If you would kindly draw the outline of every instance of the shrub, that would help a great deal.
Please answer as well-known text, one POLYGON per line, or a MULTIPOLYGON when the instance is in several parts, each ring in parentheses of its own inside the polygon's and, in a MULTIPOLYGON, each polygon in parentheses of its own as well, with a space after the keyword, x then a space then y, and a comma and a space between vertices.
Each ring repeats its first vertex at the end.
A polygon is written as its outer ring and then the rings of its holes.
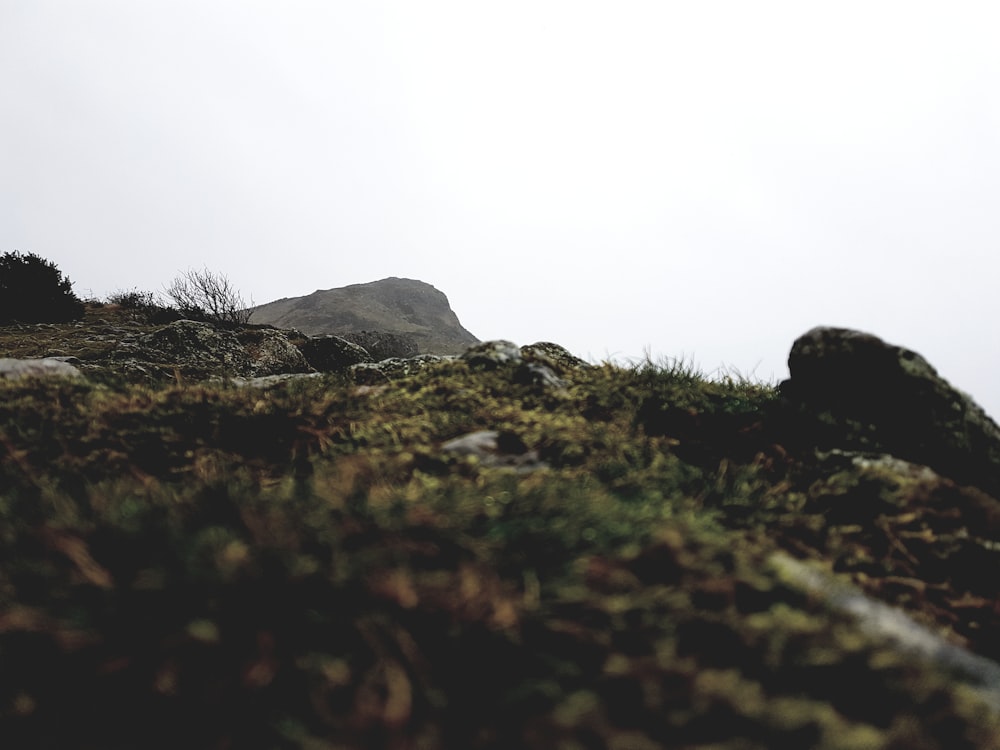
POLYGON ((193 319, 232 324, 244 324, 248 322, 252 312, 251 305, 245 303, 238 290, 234 289, 226 276, 204 269, 200 271, 190 269, 176 278, 165 289, 166 295, 171 299, 178 310, 185 316, 193 319))
POLYGON ((70 280, 64 277, 55 264, 32 253, 24 254, 14 251, 0 255, 0 322, 62 322, 83 318, 84 304, 73 292, 70 280))
POLYGON ((134 289, 130 291, 117 291, 109 295, 107 299, 108 303, 117 305, 126 309, 144 311, 158 306, 155 295, 151 292, 134 289))
MULTIPOLYGON (((178 310, 170 306, 153 292, 135 289, 128 291, 116 291, 107 297, 107 303, 117 305, 132 314, 133 319, 148 324, 166 324, 187 317, 193 317, 192 314, 185 315, 178 310)), ((203 315, 198 315, 197 319, 208 319, 203 315)))

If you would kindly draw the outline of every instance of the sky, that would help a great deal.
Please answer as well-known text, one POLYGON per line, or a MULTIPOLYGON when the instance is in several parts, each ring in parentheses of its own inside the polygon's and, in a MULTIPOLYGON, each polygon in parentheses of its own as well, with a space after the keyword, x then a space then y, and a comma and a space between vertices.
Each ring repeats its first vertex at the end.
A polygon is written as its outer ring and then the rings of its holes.
POLYGON ((857 328, 919 352, 946 378, 1000 418, 998 265, 1000 257, 1000 7, 994 2, 620 0, 388 1, 288 0, 0 0, 0 251, 33 252, 58 264, 82 297, 135 289, 157 292, 189 268, 219 272, 255 304, 393 276, 420 279, 444 292, 464 326, 479 338, 555 342, 591 360, 683 359, 707 373, 735 373, 772 383, 787 377, 787 354, 795 338, 818 324, 857 328))

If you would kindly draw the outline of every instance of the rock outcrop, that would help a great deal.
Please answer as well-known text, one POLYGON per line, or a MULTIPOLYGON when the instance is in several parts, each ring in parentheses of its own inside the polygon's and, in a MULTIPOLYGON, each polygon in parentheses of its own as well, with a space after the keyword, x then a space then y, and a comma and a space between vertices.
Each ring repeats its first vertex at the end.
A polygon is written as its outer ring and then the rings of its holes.
POLYGON ((961 483, 976 485, 1000 498, 1000 427, 966 394, 949 385, 922 356, 910 350, 887 343, 870 334, 845 329, 820 327, 809 331, 794 342, 788 359, 790 378, 780 389, 793 415, 796 440, 823 449, 836 448, 884 453, 926 466, 961 483))
POLYGON ((410 334, 402 334, 379 331, 362 331, 358 332, 346 332, 341 335, 342 338, 361 347, 366 351, 373 361, 377 362, 389 359, 404 359, 417 356, 420 351, 417 341, 410 334))
MULTIPOLYGON (((250 322, 295 329, 309 335, 332 334, 343 336, 370 335, 372 331, 395 336, 394 349, 388 356, 400 356, 399 346, 405 341, 412 342, 423 354, 456 355, 479 341, 462 326, 444 294, 429 284, 420 281, 393 277, 369 283, 316 291, 306 296, 283 299, 255 307, 250 322)), ((384 358, 371 351, 376 359, 384 358)))
POLYGON ((957 671, 993 704, 1000 707, 1000 667, 953 648, 956 642, 995 662, 1000 654, 992 636, 1000 627, 996 606, 995 572, 1000 564, 1000 428, 971 397, 949 385, 921 355, 867 333, 837 328, 815 328, 794 341, 789 358, 790 379, 782 383, 771 425, 781 459, 789 465, 788 487, 802 495, 792 526, 822 521, 823 531, 807 545, 809 558, 824 560, 838 573, 845 574, 865 592, 848 593, 833 579, 795 563, 781 564, 836 609, 852 610, 863 627, 874 632, 890 627, 892 640, 902 652, 935 661, 948 671, 957 671), (957 638, 947 644, 930 633, 948 627, 957 638), (920 619, 911 621, 880 603, 888 601, 920 619))
POLYGON ((108 354, 92 362, 91 366, 115 371, 128 377, 145 377, 154 380, 180 375, 187 378, 202 379, 212 376, 233 377, 260 377, 285 373, 307 372, 311 369, 301 350, 293 344, 287 332, 260 328, 235 330, 203 322, 180 320, 146 333, 124 337, 108 354))
POLYGON ((341 337, 332 335, 309 336, 302 344, 301 348, 304 355, 314 369, 321 372, 343 372, 354 365, 373 361, 371 356, 364 348, 341 337))

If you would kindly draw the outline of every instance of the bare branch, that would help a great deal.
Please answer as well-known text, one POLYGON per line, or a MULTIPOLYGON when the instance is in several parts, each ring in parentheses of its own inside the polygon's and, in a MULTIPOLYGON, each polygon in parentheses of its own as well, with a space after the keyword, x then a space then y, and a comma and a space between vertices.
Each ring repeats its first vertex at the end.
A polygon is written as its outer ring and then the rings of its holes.
POLYGON ((202 318, 221 323, 244 324, 248 322, 252 311, 252 301, 248 306, 226 276, 212 272, 207 269, 200 270, 191 269, 174 279, 165 289, 166 294, 182 314, 196 318, 202 318))

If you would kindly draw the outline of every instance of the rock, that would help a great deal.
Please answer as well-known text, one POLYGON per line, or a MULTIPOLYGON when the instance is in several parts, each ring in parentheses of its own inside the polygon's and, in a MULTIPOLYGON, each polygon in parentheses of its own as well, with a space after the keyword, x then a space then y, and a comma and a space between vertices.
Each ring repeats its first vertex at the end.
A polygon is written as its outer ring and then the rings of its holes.
POLYGON ((795 341, 789 356, 790 379, 781 384, 781 394, 791 422, 790 443, 822 449, 840 448, 884 453, 927 466, 959 482, 979 486, 991 494, 1000 496, 1000 428, 969 396, 951 386, 917 353, 885 342, 872 335, 846 329, 820 327, 811 330, 795 341))
POLYGON ((546 366, 559 375, 567 375, 576 370, 590 368, 594 366, 573 354, 560 345, 548 342, 537 342, 533 344, 521 347, 520 352, 525 361, 538 363, 546 366))
POLYGON ((550 390, 562 390, 566 388, 566 382, 560 378, 546 365, 533 362, 520 362, 514 374, 514 382, 525 385, 534 385, 550 390))
POLYGON ((514 343, 504 340, 497 340, 481 343, 466 350, 460 357, 474 369, 493 370, 510 367, 513 382, 524 385, 534 385, 550 391, 560 391, 565 389, 568 383, 556 373, 568 374, 589 364, 575 357, 562 347, 552 343, 538 343, 520 348, 514 343))
POLYGON ((930 663, 947 672, 963 683, 995 712, 1000 712, 1000 665, 947 641, 939 634, 916 622, 904 613, 866 595, 861 591, 814 567, 805 564, 781 552, 772 554, 769 563, 783 580, 793 587, 800 588, 823 601, 830 609, 847 615, 855 620, 863 633, 891 644, 893 648, 907 657, 930 663))
POLYGON ((139 337, 136 343, 137 353, 148 362, 159 362, 182 366, 211 369, 233 376, 251 376, 252 360, 248 353, 240 343, 234 332, 217 328, 210 323, 187 320, 179 320, 150 333, 139 337))
POLYGON ((67 377, 72 378, 83 378, 82 374, 77 368, 60 358, 16 359, 8 358, 0 358, 0 379, 9 380, 16 380, 26 378, 67 377))
POLYGON ((353 365, 371 362, 372 358, 367 351, 360 346, 338 336, 331 335, 311 336, 301 345, 301 350, 309 364, 319 372, 345 372, 353 365))
POLYGON ((305 380, 309 380, 322 377, 324 373, 313 372, 308 373, 294 373, 278 374, 249 378, 234 378, 229 381, 232 385, 251 388, 260 388, 264 389, 297 381, 305 380))
POLYGON ((520 383, 540 385, 550 390, 564 390, 567 385, 565 378, 571 378, 574 373, 593 366, 572 354, 562 346, 549 342, 537 342, 537 343, 521 347, 520 351, 523 361, 515 376, 515 381, 520 383))
POLYGON ((262 377, 295 373, 307 373, 312 369, 302 351, 290 341, 287 333, 276 329, 260 328, 238 330, 237 339, 249 355, 251 362, 251 376, 262 377))
POLYGON ((505 340, 498 340, 481 343, 471 347, 461 354, 460 358, 474 368, 493 369, 506 365, 520 363, 522 359, 521 351, 516 344, 505 340))
POLYGON ((288 332, 271 329, 248 329, 234 330, 199 321, 179 320, 145 334, 121 340, 105 360, 121 373, 153 378, 171 376, 176 372, 198 379, 211 376, 248 378, 278 374, 305 372, 311 369, 302 353, 291 341, 288 332))
POLYGON ((378 362, 387 359, 406 359, 419 355, 419 345, 412 335, 376 331, 344 332, 341 337, 365 349, 374 361, 378 362))
POLYGON ((476 431, 455 438, 442 444, 441 448, 443 452, 461 456, 475 456, 482 465, 492 467, 508 467, 524 472, 547 467, 540 459, 537 450, 530 450, 516 434, 508 432, 486 431, 476 431))
POLYGON ((359 363, 350 367, 349 372, 352 381, 360 385, 377 385, 409 376, 447 358, 433 355, 419 355, 408 359, 392 358, 376 362, 359 363))

